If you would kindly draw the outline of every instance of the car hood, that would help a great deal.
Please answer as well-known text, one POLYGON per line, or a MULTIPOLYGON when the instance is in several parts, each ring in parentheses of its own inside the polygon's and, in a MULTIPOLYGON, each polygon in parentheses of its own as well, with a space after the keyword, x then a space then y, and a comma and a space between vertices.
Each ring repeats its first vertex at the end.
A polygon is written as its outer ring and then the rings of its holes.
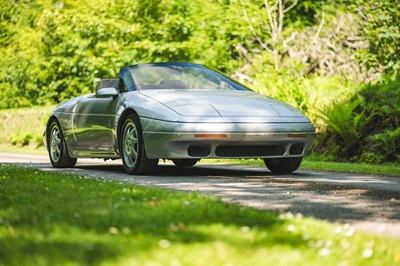
POLYGON ((149 90, 139 92, 159 102, 183 116, 196 117, 300 117, 304 118, 305 116, 293 107, 280 101, 249 91, 228 91, 206 90, 149 90))

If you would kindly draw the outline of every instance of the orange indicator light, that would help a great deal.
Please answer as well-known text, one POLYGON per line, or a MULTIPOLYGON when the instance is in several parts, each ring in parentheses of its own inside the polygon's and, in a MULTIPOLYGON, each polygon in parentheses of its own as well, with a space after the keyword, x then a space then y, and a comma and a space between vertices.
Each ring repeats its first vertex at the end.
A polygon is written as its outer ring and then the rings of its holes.
POLYGON ((288 134, 288 137, 300 137, 298 138, 303 137, 307 137, 307 134, 288 134))
POLYGON ((198 138, 207 138, 218 139, 225 138, 228 136, 225 134, 195 134, 195 137, 198 138))

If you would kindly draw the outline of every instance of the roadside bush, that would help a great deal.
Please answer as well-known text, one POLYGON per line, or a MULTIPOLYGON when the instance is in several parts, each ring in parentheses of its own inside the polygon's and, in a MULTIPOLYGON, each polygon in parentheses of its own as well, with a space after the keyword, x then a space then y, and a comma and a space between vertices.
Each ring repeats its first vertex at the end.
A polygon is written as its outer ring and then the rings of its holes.
POLYGON ((320 134, 315 147, 315 151, 319 153, 334 156, 338 160, 348 160, 380 163, 385 161, 390 162, 400 162, 400 75, 392 77, 387 77, 376 83, 364 85, 358 94, 351 98, 348 102, 341 104, 335 104, 325 113, 321 113, 321 116, 327 124, 327 128, 320 134))
POLYGON ((34 137, 30 134, 23 134, 21 135, 16 135, 11 137, 11 144, 14 145, 20 145, 21 147, 29 145, 31 140, 34 137))
POLYGON ((44 146, 43 137, 42 135, 35 135, 33 138, 35 142, 35 148, 37 149, 43 146, 44 146))
POLYGON ((17 134, 13 135, 10 139, 10 144, 15 145, 13 146, 18 146, 22 147, 26 146, 31 145, 36 149, 40 148, 40 147, 44 146, 43 140, 43 136, 41 135, 30 133, 25 133, 23 134, 17 134))
POLYGON ((390 161, 400 161, 400 127, 395 130, 386 130, 382 133, 379 133, 369 137, 368 140, 370 142, 371 148, 374 152, 380 156, 382 156, 383 160, 377 160, 377 162, 381 162, 386 159, 390 161))

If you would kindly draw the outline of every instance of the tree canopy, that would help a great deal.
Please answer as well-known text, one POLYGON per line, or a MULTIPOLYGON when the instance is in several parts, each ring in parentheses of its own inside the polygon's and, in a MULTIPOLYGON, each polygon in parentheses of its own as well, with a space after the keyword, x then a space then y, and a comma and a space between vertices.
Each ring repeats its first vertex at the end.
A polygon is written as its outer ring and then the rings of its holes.
POLYGON ((395 0, 378 3, 372 0, 334 1, 312 1, 282 0, 266 1, 244 0, 219 1, 207 0, 154 0, 132 1, 122 0, 90 1, 67 0, 58 2, 47 0, 26 0, 22 1, 1 1, 0 54, 0 65, 2 70, 0 81, 1 108, 24 106, 49 102, 58 102, 76 95, 92 90, 94 77, 115 77, 120 67, 141 62, 164 61, 192 61, 205 64, 229 73, 243 81, 265 85, 265 80, 287 74, 298 77, 316 74, 324 76, 340 75, 353 80, 369 79, 374 74, 399 69, 399 11, 395 0))

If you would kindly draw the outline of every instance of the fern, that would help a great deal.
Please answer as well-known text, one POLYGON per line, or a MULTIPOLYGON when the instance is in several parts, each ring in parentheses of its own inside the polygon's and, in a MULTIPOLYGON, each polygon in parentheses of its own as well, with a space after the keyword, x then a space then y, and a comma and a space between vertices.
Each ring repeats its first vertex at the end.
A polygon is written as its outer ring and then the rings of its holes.
POLYGON ((321 111, 319 115, 327 126, 326 130, 318 137, 315 149, 318 152, 346 159, 357 160, 379 163, 387 161, 390 162, 400 162, 400 76, 387 78, 378 83, 365 85, 361 89, 359 94, 355 96, 348 102, 342 103, 338 101, 333 102, 334 106, 325 112, 321 111))
POLYGON ((397 130, 386 130, 382 133, 379 133, 372 136, 368 138, 372 143, 372 145, 377 152, 381 154, 386 158, 389 158, 393 160, 397 160, 400 159, 399 157, 400 153, 400 128, 395 129, 397 130))

